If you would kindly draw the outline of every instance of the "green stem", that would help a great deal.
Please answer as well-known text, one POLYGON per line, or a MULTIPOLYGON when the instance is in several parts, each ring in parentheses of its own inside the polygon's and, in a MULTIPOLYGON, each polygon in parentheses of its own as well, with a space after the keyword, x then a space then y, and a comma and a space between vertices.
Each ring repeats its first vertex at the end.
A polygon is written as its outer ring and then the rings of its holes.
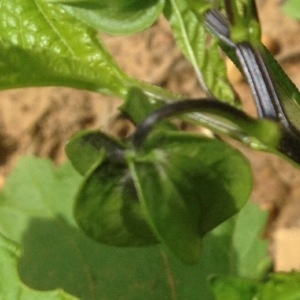
POLYGON ((268 120, 257 120, 249 116, 242 111, 226 104, 210 98, 202 98, 204 99, 192 100, 187 100, 181 101, 167 105, 157 110, 146 118, 138 127, 132 141, 134 147, 139 148, 143 143, 154 126, 163 119, 178 115, 187 114, 183 117, 191 122, 199 124, 208 128, 219 134, 224 134, 251 146, 252 148, 271 151, 271 148, 277 147, 280 136, 280 130, 277 124, 268 120))

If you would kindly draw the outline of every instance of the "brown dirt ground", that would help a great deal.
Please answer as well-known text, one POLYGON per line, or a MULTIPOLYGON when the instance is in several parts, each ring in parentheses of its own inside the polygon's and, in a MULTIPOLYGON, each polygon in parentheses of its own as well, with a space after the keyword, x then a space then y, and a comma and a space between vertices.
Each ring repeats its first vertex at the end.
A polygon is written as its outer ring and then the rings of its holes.
MULTIPOLYGON (((0 173, 2 177, 0 182, 10 173, 20 156, 31 154, 43 157, 49 157, 59 164, 66 159, 63 148, 66 141, 75 132, 84 128, 101 128, 106 129, 115 134, 124 135, 131 129, 129 124, 124 120, 116 118, 119 101, 113 98, 92 93, 65 88, 49 87, 45 88, 33 88, 4 91, 0 92, 0 173)), ((272 241, 272 252, 277 270, 288 270, 300 267, 300 172, 287 163, 278 158, 268 154, 254 152, 241 146, 241 149, 251 161, 255 176, 255 188, 253 194, 253 199, 272 212, 268 228, 268 235, 272 241)), ((167 23, 162 18, 155 26, 143 33, 128 37, 116 37, 104 36, 106 43, 122 67, 130 74, 141 79, 170 89, 192 97, 199 97, 201 91, 198 85, 191 67, 182 56, 175 44, 167 23)), ((300 87, 300 23, 293 20, 283 15, 280 6, 283 1, 275 0, 260 0, 259 9, 264 35, 270 38, 278 44, 280 49, 276 57, 297 86, 300 87)), ((255 111, 249 90, 245 82, 239 81, 235 86, 244 103, 245 110, 253 114, 255 111)))

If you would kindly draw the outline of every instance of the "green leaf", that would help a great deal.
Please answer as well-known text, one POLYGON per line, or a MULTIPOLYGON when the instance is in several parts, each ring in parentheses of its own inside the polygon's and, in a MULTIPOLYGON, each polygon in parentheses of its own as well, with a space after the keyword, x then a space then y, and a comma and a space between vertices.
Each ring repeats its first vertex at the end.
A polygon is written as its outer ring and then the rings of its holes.
MULTIPOLYGON (((83 300, 110 299, 139 299, 152 300, 161 299, 196 300, 201 299, 212 300, 213 296, 209 288, 207 279, 210 274, 236 275, 236 253, 232 243, 232 233, 240 227, 235 226, 236 218, 227 221, 205 236, 203 243, 203 256, 198 266, 186 266, 173 257, 165 254, 159 247, 133 248, 116 248, 93 242, 84 236, 75 225, 72 212, 73 202, 78 186, 82 180, 75 170, 68 164, 56 169, 50 161, 34 158, 23 158, 19 163, 8 179, 4 190, 0 194, 0 233, 4 234, 22 246, 23 250, 18 267, 21 279, 33 288, 46 291, 59 287, 83 300)), ((261 224, 260 219, 266 216, 257 209, 253 213, 257 218, 257 225, 261 224)), ((6 264, 10 270, 16 270, 15 265, 10 266, 7 259, 1 266, 0 274, 6 264)), ((253 204, 249 203, 241 210, 247 215, 248 206, 253 204)), ((246 231, 245 236, 246 241, 250 231, 246 231)), ((254 243, 261 243, 258 236, 254 243)), ((252 223, 248 226, 252 228, 256 223, 252 223)))
POLYGON ((300 298, 300 273, 292 272, 294 273, 276 273, 272 274, 266 284, 262 288, 257 299, 262 300, 295 300, 300 298))
MULTIPOLYGON (((261 239, 261 235, 253 236, 249 230, 244 230, 244 226, 240 227, 240 223, 244 223, 244 217, 250 214, 256 218, 256 222, 247 217, 245 223, 249 229, 253 227, 255 232, 263 232, 267 217, 267 213, 260 210, 258 206, 252 202, 248 202, 242 209, 239 214, 223 223, 206 235, 203 240, 203 253, 199 264, 193 267, 185 268, 170 256, 171 266, 177 280, 185 282, 185 280, 189 280, 189 289, 183 287, 178 289, 178 299, 198 299, 201 294, 201 299, 210 300, 216 300, 209 285, 209 278, 215 280, 219 278, 235 278, 240 276, 238 267, 241 262, 239 255, 239 248, 243 249, 243 242, 251 240, 253 245, 256 245, 262 252, 262 244, 264 248, 264 256, 252 264, 260 265, 267 260, 270 262, 268 247, 267 243, 261 239), (244 239, 238 241, 233 239, 236 234, 244 235, 244 239), (200 289, 199 293, 195 293, 200 289)), ((256 284, 253 273, 249 273, 250 278, 253 277, 254 279, 247 279, 251 285, 256 284)), ((232 300, 235 298, 228 297, 219 299, 232 300)), ((265 268, 264 275, 268 271, 265 268)), ((239 300, 245 300, 248 298, 242 298, 239 300)), ((260 279, 262 275, 260 272, 259 277, 260 279)), ((255 250, 253 250, 255 257, 255 250)))
MULTIPOLYGON (((261 238, 267 219, 268 213, 260 210, 256 204, 249 202, 240 212, 236 218, 231 233, 231 248, 228 262, 233 270, 225 276, 216 275, 211 278, 210 283, 216 300, 253 300, 261 288, 261 280, 264 280, 271 266, 271 259, 269 255, 269 251, 268 242, 261 238)), ((261 298, 256 299, 261 300, 261 298)))
POLYGON ((93 29, 82 20, 76 18, 68 13, 62 4, 52 4, 45 0, 14 0, 10 1, 0 0, 0 89, 17 88, 31 86, 67 86, 109 94, 124 98, 131 87, 136 86, 158 99, 177 99, 178 96, 161 88, 133 79, 123 72, 112 57, 99 37, 97 31, 93 29))
POLYGON ((21 252, 19 246, 10 240, 0 233, 0 266, 1 264, 0 273, 0 289, 1 299, 10 300, 22 299, 31 300, 37 300, 41 299, 50 300, 74 300, 78 299, 66 293, 60 289, 53 291, 37 291, 30 288, 21 282, 17 269, 17 265, 21 252))
MULTIPOLYGON (((23 250, 19 264, 20 279, 33 288, 41 290, 49 290, 61 288, 83 300, 114 299, 119 299, 123 297, 127 299, 159 299, 161 294, 168 298, 171 289, 168 283, 167 274, 163 262, 160 249, 156 247, 151 247, 143 249, 121 249, 98 244, 85 237, 77 227, 72 213, 73 201, 78 187, 82 179, 69 163, 57 169, 50 161, 34 158, 23 158, 7 181, 4 191, 0 195, 0 233, 4 234, 22 246, 23 250)), ((17 271, 15 266, 8 266, 13 272, 17 271)), ((1 265, 0 275, 5 266, 1 265)), ((14 296, 12 300, 18 299, 14 296)), ((41 297, 37 299, 45 299, 41 297)))
POLYGON ((0 0, 0 89, 15 88, 15 87, 52 85, 76 87, 121 96, 126 94, 127 86, 131 81, 120 69, 96 35, 96 32, 66 12, 61 5, 50 4, 40 0, 13 0, 9 1, 0 0))
POLYGON ((261 281, 245 278, 223 277, 214 278, 211 282, 217 300, 251 300, 255 299, 260 300, 295 300, 300 298, 300 274, 293 272, 291 273, 275 273, 271 274, 266 282, 259 282, 261 281))
POLYGON ((129 154, 128 157, 130 170, 137 190, 138 196, 149 223, 160 240, 175 254, 182 260, 188 263, 195 263, 199 261, 202 251, 202 241, 203 235, 236 213, 247 201, 252 189, 252 174, 247 160, 238 152, 222 142, 184 133, 162 132, 158 131, 152 138, 148 138, 143 150, 134 154, 129 154))
POLYGON ((297 0, 288 0, 287 2, 286 0, 283 6, 283 10, 285 14, 297 20, 300 20, 300 2, 297 0))
POLYGON ((76 172, 70 164, 66 164, 57 169, 50 160, 27 157, 21 159, 13 173, 7 180, 4 190, 0 194, 0 231, 5 235, 10 237, 18 243, 20 243, 24 232, 31 221, 31 218, 37 218, 54 219, 60 215, 64 217, 66 223, 75 225, 72 210, 72 200, 82 180, 81 176, 76 172))
POLYGON ((88 131, 81 131, 75 134, 70 140, 65 147, 66 153, 68 157, 72 163, 74 167, 80 174, 85 175, 92 167, 97 165, 103 160, 106 155, 111 156, 121 155, 122 149, 124 146, 119 142, 111 137, 109 137, 100 131, 90 130, 88 131))
POLYGON ((50 2, 56 2, 70 4, 64 6, 67 12, 73 15, 80 20, 84 21, 85 23, 99 31, 117 35, 130 34, 142 31, 151 26, 158 18, 164 6, 164 0, 142 0, 144 1, 136 0, 126 1, 122 0, 104 1, 78 1, 74 0, 68 1, 60 0, 56 1, 50 0, 50 2))
POLYGON ((175 133, 156 129, 157 133, 146 144, 144 149, 135 153, 130 149, 123 152, 123 157, 109 157, 88 173, 77 197, 75 208, 75 216, 79 225, 88 236, 100 242, 112 245, 123 246, 132 246, 157 243, 157 238, 182 260, 188 263, 195 263, 199 261, 202 251, 202 241, 203 235, 236 213, 248 199, 252 186, 252 174, 248 163, 239 153, 222 142, 184 133, 175 133))
MULTIPOLYGON (((260 288, 261 280, 264 280, 271 266, 271 259, 269 255, 269 249, 268 242, 261 238, 267 219, 268 213, 260 210, 259 206, 249 201, 232 222, 232 226, 229 230, 229 244, 224 249, 224 255, 223 259, 228 263, 229 271, 226 276, 218 274, 212 277, 210 281, 211 287, 217 300, 253 300, 260 288)), ((220 249, 215 249, 215 257, 220 249)))
POLYGON ((77 197, 75 208, 75 216, 78 223, 87 235, 96 240, 103 243, 120 246, 132 246, 157 243, 157 238, 182 260, 188 263, 195 263, 199 261, 202 251, 202 241, 203 235, 236 213, 248 199, 252 186, 252 177, 248 162, 238 152, 221 142, 204 138, 198 136, 157 130, 157 134, 146 144, 146 148, 140 152, 124 151, 124 157, 111 157, 100 163, 99 167, 89 172, 77 197), (124 158, 128 159, 129 169, 124 158))
POLYGON ((254 296, 256 296, 260 286, 257 281, 244 278, 224 277, 215 277, 217 278, 212 278, 211 283, 213 291, 215 296, 215 300, 251 300, 258 299, 254 296))
MULTIPOLYGON (((194 10, 189 5, 187 1, 183 0, 168 0, 166 4, 165 14, 171 25, 174 35, 179 46, 186 57, 190 61, 193 66, 200 84, 206 93, 216 96, 215 97, 232 104, 237 104, 236 96, 227 79, 224 60, 218 48, 216 40, 208 35, 204 28, 203 19, 206 9, 203 9, 196 14, 194 10), (209 45, 207 45, 208 38, 211 40, 209 45)), ((207 1, 198 1, 203 7, 208 8, 207 1)))
POLYGON ((232 236, 233 247, 234 247, 236 254, 236 271, 239 276, 244 277, 258 279, 263 279, 271 265, 271 259, 268 253, 268 241, 262 239, 262 236, 268 214, 268 211, 261 211, 259 207, 253 203, 249 203, 246 209, 242 209, 238 215, 236 220, 235 229, 232 236))
POLYGON ((153 99, 152 98, 147 96, 141 89, 135 88, 131 88, 128 93, 126 98, 124 102, 120 107, 120 110, 128 116, 135 124, 139 124, 142 121, 151 113, 163 105, 163 103, 162 102, 158 102, 153 99))
POLYGON ((75 217, 79 225, 88 236, 98 241, 109 245, 120 246, 144 246, 158 243, 157 239, 153 234, 145 218, 137 197, 134 185, 126 165, 122 162, 112 158, 106 160, 98 167, 87 176, 77 197, 75 205, 75 217))

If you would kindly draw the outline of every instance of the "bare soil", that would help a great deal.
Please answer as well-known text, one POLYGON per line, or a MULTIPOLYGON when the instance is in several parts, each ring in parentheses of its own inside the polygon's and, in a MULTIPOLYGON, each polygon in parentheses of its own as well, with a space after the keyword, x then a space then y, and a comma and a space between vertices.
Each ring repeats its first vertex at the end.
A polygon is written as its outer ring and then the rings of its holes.
MULTIPOLYGON (((20 157, 24 155, 36 155, 42 157, 49 157, 58 164, 65 160, 64 146, 69 137, 78 130, 86 128, 101 128, 118 135, 125 135, 132 129, 127 121, 116 117, 120 101, 114 98, 93 93, 66 88, 49 87, 12 90, 0 92, 0 171, 1 177, 0 184, 11 171, 20 157)), ((271 212, 267 235, 273 241, 271 250, 277 270, 289 270, 300 267, 300 171, 279 158, 269 154, 255 152, 239 146, 252 163, 255 176, 255 186, 252 199, 271 212)), ((167 22, 162 19, 150 29, 140 34, 128 37, 104 37, 107 45, 122 67, 130 74, 138 78, 167 88, 191 97, 198 97, 203 94, 198 85, 191 66, 184 58, 176 46, 167 22)), ((264 35, 277 44, 279 50, 276 57, 296 85, 300 88, 300 23, 285 16, 280 9, 283 1, 275 0, 260 0, 258 4, 264 35)), ((255 115, 255 110, 248 85, 243 81, 235 82, 235 87, 242 99, 247 112, 255 115)))

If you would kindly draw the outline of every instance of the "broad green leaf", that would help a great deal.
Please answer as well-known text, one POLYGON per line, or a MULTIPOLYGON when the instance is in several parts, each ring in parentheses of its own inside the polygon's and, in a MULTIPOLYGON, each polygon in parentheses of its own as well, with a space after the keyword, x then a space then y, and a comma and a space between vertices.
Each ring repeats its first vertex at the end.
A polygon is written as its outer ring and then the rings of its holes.
MULTIPOLYGON (((50 290, 60 288, 84 300, 113 299, 141 299, 158 299, 169 296, 171 288, 168 283, 167 271, 163 262, 161 251, 158 247, 122 249, 101 245, 92 241, 83 235, 75 225, 72 209, 75 195, 82 178, 68 163, 57 170, 50 161, 32 158, 23 158, 8 179, 5 189, 0 195, 0 233, 4 234, 22 246, 23 250, 19 264, 19 271, 21 280, 33 288, 40 290, 50 290)), ((7 266, 16 272, 15 266, 7 266)))
POLYGON ((75 169, 81 174, 84 175, 94 166, 98 165, 102 161, 106 155, 111 156, 121 155, 122 149, 124 146, 116 140, 111 137, 109 137, 100 131, 92 130, 94 131, 88 130, 90 131, 81 131, 77 133, 70 139, 65 148, 67 155, 75 169))
POLYGON ((66 12, 61 5, 50 4, 42 0, 0 0, 0 89, 27 86, 37 86, 48 85, 69 86, 118 95, 120 96, 126 94, 127 86, 131 80, 121 71, 100 40, 96 37, 96 32, 66 12))
MULTIPOLYGON (((261 239, 261 235, 253 236, 249 229, 245 230, 245 226, 240 226, 241 222, 247 224, 247 228, 252 228, 257 232, 263 232, 267 217, 267 213, 260 210, 258 206, 252 202, 248 202, 242 209, 238 215, 223 223, 205 236, 203 240, 203 253, 199 264, 189 268, 190 273, 186 274, 186 269, 171 257, 171 266, 177 279, 185 281, 189 277, 189 289, 185 288, 178 289, 178 299, 191 299, 220 300, 213 297, 212 291, 208 279, 227 278, 232 278, 240 277, 239 268, 240 263, 246 264, 246 259, 243 263, 239 257, 240 248, 243 249, 243 243, 250 240, 253 245, 257 245, 259 251, 263 252, 264 256, 255 261, 251 260, 253 264, 260 265, 267 260, 270 262, 268 247, 267 243, 261 239), (238 242, 234 238, 235 235, 243 235, 244 239, 238 242), (249 218, 243 219, 249 214, 257 219, 255 223, 249 218), (265 249, 262 251, 262 246, 265 249)), ((259 275, 257 272, 258 277, 253 277, 253 272, 248 274, 252 279, 247 279, 249 283, 256 285, 255 279, 260 278, 269 271, 265 268, 259 275)), ((221 299, 228 300, 234 300, 234 298, 229 297, 221 299)), ((255 253, 256 249, 253 249, 254 256, 258 257, 255 253)), ((242 298, 238 300, 245 300, 248 298, 242 298)))
POLYGON ((117 35, 130 34, 144 30, 152 25, 158 18, 164 6, 164 0, 145 0, 141 1, 139 0, 124 1, 120 0, 106 1, 82 1, 78 0, 72 1, 57 0, 59 1, 47 0, 50 2, 58 2, 64 4, 71 4, 64 6, 66 11, 73 15, 80 20, 84 21, 85 23, 99 31, 117 35))
POLYGON ((66 293, 60 289, 53 291, 40 291, 34 290, 30 288, 21 282, 18 272, 17 267, 18 260, 21 254, 21 251, 18 245, 13 242, 0 233, 0 266, 1 264, 0 273, 0 291, 1 299, 10 300, 38 300, 42 299, 47 300, 74 300, 78 299, 66 293))
POLYGON ((46 219, 54 219, 58 216, 63 216, 66 223, 75 224, 71 208, 72 202, 82 178, 73 168, 70 164, 66 164, 56 169, 51 161, 28 157, 22 158, 11 176, 7 180, 5 188, 0 194, 0 231, 5 235, 10 237, 18 243, 20 243, 24 232, 31 222, 31 218, 46 219))
POLYGON ((231 241, 232 245, 232 253, 234 256, 235 271, 231 274, 237 276, 256 279, 264 279, 272 264, 269 252, 269 245, 268 241, 263 239, 263 234, 268 217, 268 212, 260 209, 258 205, 250 201, 238 214, 235 220, 231 241))
MULTIPOLYGON (((22 281, 34 288, 45 291, 55 289, 59 287, 83 300, 114 299, 138 299, 153 300, 160 299, 197 300, 201 299, 212 300, 213 296, 209 288, 207 279, 210 274, 236 275, 236 252, 232 244, 232 233, 240 227, 235 226, 236 218, 227 221, 207 235, 203 241, 203 256, 198 266, 186 266, 173 257, 166 254, 159 247, 133 248, 117 248, 95 243, 82 235, 75 225, 72 214, 73 199, 82 179, 69 164, 56 169, 49 161, 35 158, 23 158, 9 177, 5 188, 0 195, 0 232, 21 245, 24 250, 20 258, 19 271, 22 281)), ((258 222, 248 224, 251 229, 256 223, 261 225, 260 218, 266 219, 257 208, 256 212, 251 210, 258 222)), ((8 266, 6 258, 0 272, 5 266, 13 270, 16 266, 8 266)), ((242 210, 247 216, 248 206, 254 204, 248 203, 242 210)), ((259 236, 253 243, 260 243, 259 236)), ((249 232, 250 231, 245 231, 245 241, 249 232)))
POLYGON ((90 172, 84 182, 76 199, 75 208, 75 217, 80 227, 84 230, 85 234, 95 240, 109 245, 120 246, 144 246, 158 243, 157 239, 153 234, 148 224, 145 220, 145 217, 138 200, 133 182, 128 169, 125 163, 112 158, 106 160, 98 167, 90 172))
POLYGON ((160 88, 131 78, 122 71, 112 57, 99 37, 97 31, 93 29, 82 20, 77 19, 65 10, 64 5, 56 3, 50 3, 46 0, 14 0, 10 1, 0 0, 0 89, 17 88, 31 86, 65 86, 78 88, 125 97, 129 89, 134 86, 139 87, 155 98, 162 99, 177 99, 179 96, 160 88))
POLYGON ((236 213, 245 203, 248 199, 252 188, 252 174, 247 160, 238 152, 222 142, 184 133, 158 132, 148 139, 143 149, 134 154, 128 154, 129 165, 140 201, 149 223, 160 240, 174 253, 182 260, 188 263, 195 263, 199 261, 202 251, 202 241, 203 235, 236 213))
POLYGON ((109 157, 96 168, 88 173, 77 197, 75 209, 75 216, 78 223, 87 235, 100 242, 121 246, 132 246, 150 244, 157 241, 155 236, 183 261, 190 263, 195 263, 199 261, 202 251, 202 241, 203 235, 236 213, 247 200, 251 191, 252 183, 251 171, 247 162, 238 152, 221 142, 185 133, 173 133, 157 130, 157 134, 146 144, 146 148, 136 153, 129 150, 123 152, 124 157, 109 157), (129 169, 124 158, 128 159, 129 169), (154 233, 152 235, 149 223, 154 233))
MULTIPOLYGON (((171 25, 174 35, 179 46, 186 57, 190 61, 193 66, 200 84, 205 92, 219 98, 223 101, 233 104, 237 104, 236 96, 227 79, 224 60, 219 50, 215 39, 211 38, 209 45, 207 41, 209 37, 201 21, 204 17, 205 9, 196 14, 194 9, 190 7, 187 1, 183 0, 168 0, 166 3, 165 14, 171 25)), ((199 6, 202 2, 203 7, 208 8, 206 1, 199 1, 199 6)))

